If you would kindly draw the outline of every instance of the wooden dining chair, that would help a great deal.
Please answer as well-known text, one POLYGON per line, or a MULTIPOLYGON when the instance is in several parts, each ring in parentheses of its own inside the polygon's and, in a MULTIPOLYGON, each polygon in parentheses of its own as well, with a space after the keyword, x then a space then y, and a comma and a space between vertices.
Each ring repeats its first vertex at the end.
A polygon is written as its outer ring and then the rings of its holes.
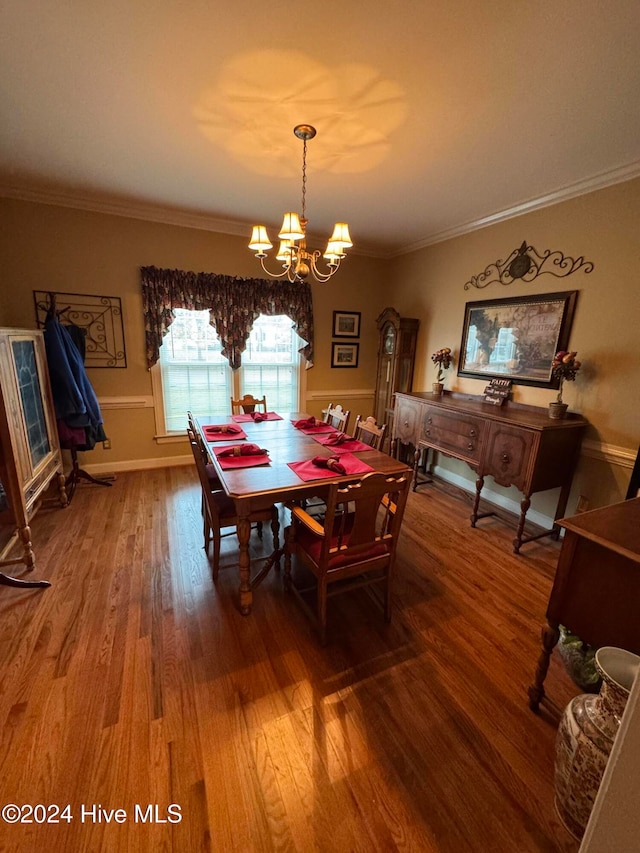
MULTIPOLYGON (((214 581, 218 577, 220 557, 221 537, 234 534, 238 521, 234 501, 222 490, 212 490, 209 486, 209 481, 203 457, 197 439, 189 429, 189 438, 202 490, 205 511, 204 522, 204 550, 209 555, 209 544, 213 541, 213 551, 212 568, 214 581), (222 530, 229 527, 235 528, 225 535, 222 530)), ((262 523, 270 520, 273 537, 274 551, 278 551, 279 543, 279 518, 278 509, 274 504, 262 510, 258 510, 250 514, 249 519, 252 524, 256 522, 258 534, 262 539, 262 523)))
POLYGON ((267 407, 266 396, 264 396, 260 399, 256 398, 249 394, 245 394, 241 399, 237 400, 231 397, 231 414, 252 413, 258 411, 267 412, 267 407))
POLYGON ((324 421, 336 429, 343 432, 347 432, 351 413, 349 410, 344 411, 342 405, 338 404, 334 406, 331 402, 327 408, 328 409, 323 410, 324 421))
POLYGON ((285 529, 285 589, 293 592, 309 616, 316 622, 323 646, 327 638, 327 600, 336 594, 362 586, 380 584, 384 587, 383 602, 386 622, 391 619, 391 589, 396 550, 408 493, 409 479, 406 475, 390 476, 375 472, 365 475, 359 482, 346 485, 335 483, 330 486, 323 523, 313 517, 300 506, 291 505, 291 525, 285 529), (296 558, 296 568, 316 576, 310 588, 297 585, 292 576, 292 557, 296 558), (308 601, 309 595, 315 593, 315 609, 308 601))
MULTIPOLYGON (((211 462, 208 449, 197 426, 195 418, 191 411, 187 411, 188 424, 187 433, 189 438, 194 438, 197 442, 200 448, 205 464, 208 478, 211 490, 219 490, 223 488, 212 463, 211 462)), ((204 516, 204 502, 202 509, 204 516)))
POLYGON ((383 446, 386 429, 386 424, 378 426, 373 416, 362 419, 361 415, 357 415, 354 427, 353 437, 377 450, 382 450, 383 446))

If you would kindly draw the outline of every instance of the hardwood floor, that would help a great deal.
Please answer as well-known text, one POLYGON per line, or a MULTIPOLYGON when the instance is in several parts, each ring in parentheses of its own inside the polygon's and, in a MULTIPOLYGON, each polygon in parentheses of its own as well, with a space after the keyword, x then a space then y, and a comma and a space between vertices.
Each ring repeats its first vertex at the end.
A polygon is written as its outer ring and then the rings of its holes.
MULTIPOLYGON (((541 627, 559 547, 544 540, 526 545, 518 558, 511 553, 512 530, 491 518, 470 529, 468 504, 432 486, 410 495, 398 557, 394 616, 390 626, 363 589, 330 601, 330 644, 323 650, 294 599, 284 595, 280 577, 273 572, 255 593, 253 615, 243 618, 235 608, 237 575, 232 567, 235 538, 224 539, 220 577, 216 589, 202 546, 200 495, 195 469, 188 467, 120 475, 110 490, 81 483, 68 509, 42 510, 32 524, 38 576, 53 583, 47 590, 0 589, 0 712, 3 728, 0 773, 1 803, 71 806, 59 823, 1 824, 1 851, 337 851, 576 851, 578 846, 560 824, 553 807, 554 739, 560 712, 576 692, 554 653, 546 687, 549 697, 539 717, 528 709, 526 689, 535 671, 541 627)), ((256 553, 272 544, 266 529, 263 547, 252 533, 256 553)))

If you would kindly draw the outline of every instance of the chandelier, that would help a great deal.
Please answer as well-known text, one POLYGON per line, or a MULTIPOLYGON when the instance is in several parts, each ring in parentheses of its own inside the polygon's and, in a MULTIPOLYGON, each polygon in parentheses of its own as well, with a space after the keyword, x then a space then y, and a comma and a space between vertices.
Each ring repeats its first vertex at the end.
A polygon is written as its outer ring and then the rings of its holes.
POLYGON ((325 282, 335 274, 352 243, 347 222, 337 222, 323 254, 320 250, 308 250, 306 244, 306 227, 308 223, 306 216, 306 163, 307 141, 315 137, 316 129, 310 125, 302 124, 295 127, 293 131, 296 137, 303 141, 301 218, 294 212, 285 213, 282 226, 278 236, 281 242, 275 258, 282 263, 283 272, 271 272, 265 265, 268 251, 273 248, 264 225, 253 225, 251 240, 248 245, 260 262, 265 273, 273 278, 286 278, 292 283, 305 281, 310 273, 317 281, 325 282), (321 269, 319 265, 321 256, 326 263, 326 269, 321 269))

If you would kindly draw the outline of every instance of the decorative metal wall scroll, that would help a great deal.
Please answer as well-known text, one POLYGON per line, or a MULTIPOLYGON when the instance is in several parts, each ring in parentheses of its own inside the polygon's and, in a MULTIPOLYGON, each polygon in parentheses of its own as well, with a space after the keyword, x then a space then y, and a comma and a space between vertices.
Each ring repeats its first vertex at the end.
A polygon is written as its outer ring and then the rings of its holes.
POLYGON ((83 331, 85 343, 85 367, 126 367, 126 357, 121 305, 121 299, 116 297, 45 291, 33 291, 38 328, 43 328, 48 312, 53 309, 62 323, 75 325, 83 331))
POLYGON ((472 277, 464 286, 465 291, 473 287, 481 289, 492 283, 497 282, 503 285, 509 285, 518 278, 528 282, 532 281, 540 275, 548 273, 560 278, 565 277, 581 269, 587 274, 594 270, 593 262, 586 262, 582 256, 576 259, 565 256, 559 251, 547 250, 542 254, 524 241, 519 248, 513 250, 506 261, 498 260, 489 266, 480 274, 472 277))

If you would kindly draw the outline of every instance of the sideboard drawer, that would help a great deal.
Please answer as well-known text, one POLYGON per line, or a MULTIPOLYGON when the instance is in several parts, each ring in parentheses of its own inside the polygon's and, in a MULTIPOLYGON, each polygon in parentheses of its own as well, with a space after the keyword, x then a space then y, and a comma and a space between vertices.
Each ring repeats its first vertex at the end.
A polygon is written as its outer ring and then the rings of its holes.
POLYGON ((424 406, 420 437, 422 441, 437 449, 468 462, 471 466, 476 466, 480 460, 486 423, 478 418, 460 413, 449 412, 429 406, 424 406))

